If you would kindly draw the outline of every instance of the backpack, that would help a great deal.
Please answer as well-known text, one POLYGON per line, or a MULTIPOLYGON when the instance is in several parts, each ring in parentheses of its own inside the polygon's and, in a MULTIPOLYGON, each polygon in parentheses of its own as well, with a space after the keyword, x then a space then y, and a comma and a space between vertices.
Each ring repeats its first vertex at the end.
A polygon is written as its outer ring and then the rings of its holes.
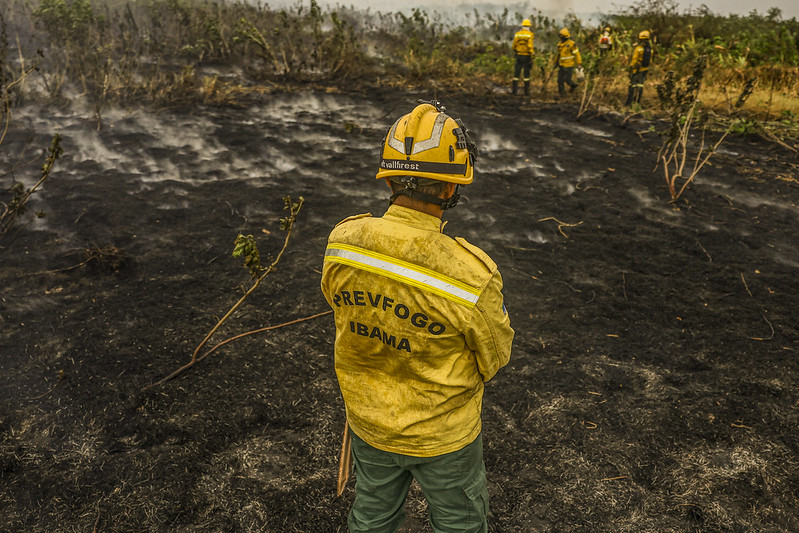
POLYGON ((643 56, 641 62, 641 67, 646 67, 650 66, 652 49, 648 42, 644 45, 644 49, 643 56))

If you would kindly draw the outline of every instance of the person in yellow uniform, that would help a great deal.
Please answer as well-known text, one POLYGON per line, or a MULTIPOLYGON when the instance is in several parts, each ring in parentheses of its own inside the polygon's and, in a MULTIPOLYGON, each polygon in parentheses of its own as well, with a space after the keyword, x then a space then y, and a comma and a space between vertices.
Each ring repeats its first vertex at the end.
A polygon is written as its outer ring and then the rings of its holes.
POLYGON ((512 94, 516 94, 520 75, 523 75, 524 94, 528 96, 531 77, 531 72, 533 59, 535 55, 534 48, 534 33, 530 30, 531 22, 529 19, 524 19, 522 23, 522 28, 514 34, 512 45, 515 55, 515 60, 514 75, 512 81, 512 94))
POLYGON ((630 106, 634 103, 640 104, 645 80, 651 61, 652 51, 650 41, 650 31, 644 30, 638 34, 638 42, 633 52, 629 65, 629 72, 630 80, 626 105, 630 106))
POLYGON ((604 29, 604 31, 600 37, 598 42, 599 46, 600 55, 604 55, 608 53, 613 47, 613 38, 611 34, 611 29, 608 25, 604 29))
POLYGON ((394 532, 404 522, 404 502, 413 478, 420 484, 428 503, 430 522, 435 532, 487 532, 488 492, 483 457, 481 415, 484 386, 509 360, 513 335, 502 292, 503 281, 495 263, 484 251, 464 239, 443 234, 442 212, 458 203, 458 187, 472 182, 477 151, 463 123, 449 116, 439 101, 423 102, 394 122, 384 140, 377 178, 386 181, 391 188, 390 205, 382 217, 361 214, 344 219, 330 232, 323 262, 321 289, 335 316, 335 370, 346 409, 356 481, 355 499, 348 517, 349 532, 394 532))
POLYGON ((570 92, 576 88, 577 83, 572 80, 575 68, 581 67, 582 62, 580 53, 576 44, 570 37, 570 31, 566 28, 562 28, 559 33, 560 43, 559 41, 554 67, 558 69, 558 91, 560 96, 564 95, 566 85, 570 86, 570 92))

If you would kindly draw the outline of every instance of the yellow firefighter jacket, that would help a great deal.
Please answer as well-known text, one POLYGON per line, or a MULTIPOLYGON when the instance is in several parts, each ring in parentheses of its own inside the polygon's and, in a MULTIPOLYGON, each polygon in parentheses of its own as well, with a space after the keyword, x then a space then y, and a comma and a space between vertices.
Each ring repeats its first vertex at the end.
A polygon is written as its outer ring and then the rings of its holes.
POLYGON ((517 55, 528 56, 534 55, 534 34, 527 29, 522 28, 514 36, 512 46, 513 49, 517 55))
POLYGON ((649 66, 643 66, 642 63, 643 62, 645 49, 643 45, 639 43, 636 46, 634 50, 629 64, 630 68, 633 72, 642 72, 648 70, 649 66))
POLYGON ((406 207, 391 205, 384 216, 376 219, 367 214, 345 219, 330 234, 325 254, 321 288, 336 317, 335 368, 351 429, 366 442, 380 450, 418 457, 430 457, 456 451, 473 442, 481 430, 481 413, 484 384, 509 360, 513 334, 502 297, 502 279, 494 262, 483 251, 460 238, 454 239, 442 233, 441 219, 406 207))
POLYGON ((581 65, 581 56, 578 48, 573 40, 569 39, 558 43, 558 51, 557 58, 558 66, 563 67, 572 67, 581 65))

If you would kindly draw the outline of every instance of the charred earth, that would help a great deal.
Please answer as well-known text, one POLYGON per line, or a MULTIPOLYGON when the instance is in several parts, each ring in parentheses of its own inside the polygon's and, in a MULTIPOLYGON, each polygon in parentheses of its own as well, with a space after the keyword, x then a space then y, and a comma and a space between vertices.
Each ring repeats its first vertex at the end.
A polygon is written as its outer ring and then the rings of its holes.
MULTIPOLYGON (((254 234, 264 257, 277 252, 284 237, 278 223, 286 195, 307 200, 281 264, 214 340, 328 310, 318 287, 322 255, 330 227, 349 214, 384 212, 388 188, 375 180, 377 147, 389 123, 427 94, 376 92, 368 94, 305 93, 263 96, 242 108, 106 111, 100 131, 84 109, 29 106, 18 109, 0 155, 0 168, 9 169, 60 132, 64 154, 30 208, 47 216, 26 218, 1 244, 0 272, 0 529, 6 531, 209 531, 344 532, 353 486, 339 499, 334 496, 343 410, 333 370, 330 315, 234 341, 170 382, 146 388, 188 361, 194 348, 240 294, 249 277, 230 253, 237 233, 254 234)), ((799 187, 796 155, 754 138, 730 138, 678 203, 670 203, 666 183, 655 167, 658 125, 610 114, 577 121, 575 108, 552 105, 522 107, 512 100, 475 101, 460 98, 445 104, 471 128, 481 151, 475 183, 464 190, 465 201, 448 215, 447 234, 462 236, 490 253, 504 274, 506 301, 516 333, 511 363, 485 389, 484 432, 491 504, 491 532, 622 531, 799 531, 799 317, 799 187)), ((420 489, 413 487, 404 531, 430 531, 420 489)), ((37 173, 33 164, 13 173, 27 184, 37 173)))

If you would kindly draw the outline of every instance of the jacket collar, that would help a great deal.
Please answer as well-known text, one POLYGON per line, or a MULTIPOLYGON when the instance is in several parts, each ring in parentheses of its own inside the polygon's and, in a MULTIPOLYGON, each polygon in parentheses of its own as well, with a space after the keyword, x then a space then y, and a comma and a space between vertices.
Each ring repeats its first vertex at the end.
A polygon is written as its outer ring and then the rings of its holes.
POLYGON ((440 218, 422 212, 414 209, 392 204, 381 218, 394 222, 413 227, 413 228, 441 233, 445 224, 440 218))

